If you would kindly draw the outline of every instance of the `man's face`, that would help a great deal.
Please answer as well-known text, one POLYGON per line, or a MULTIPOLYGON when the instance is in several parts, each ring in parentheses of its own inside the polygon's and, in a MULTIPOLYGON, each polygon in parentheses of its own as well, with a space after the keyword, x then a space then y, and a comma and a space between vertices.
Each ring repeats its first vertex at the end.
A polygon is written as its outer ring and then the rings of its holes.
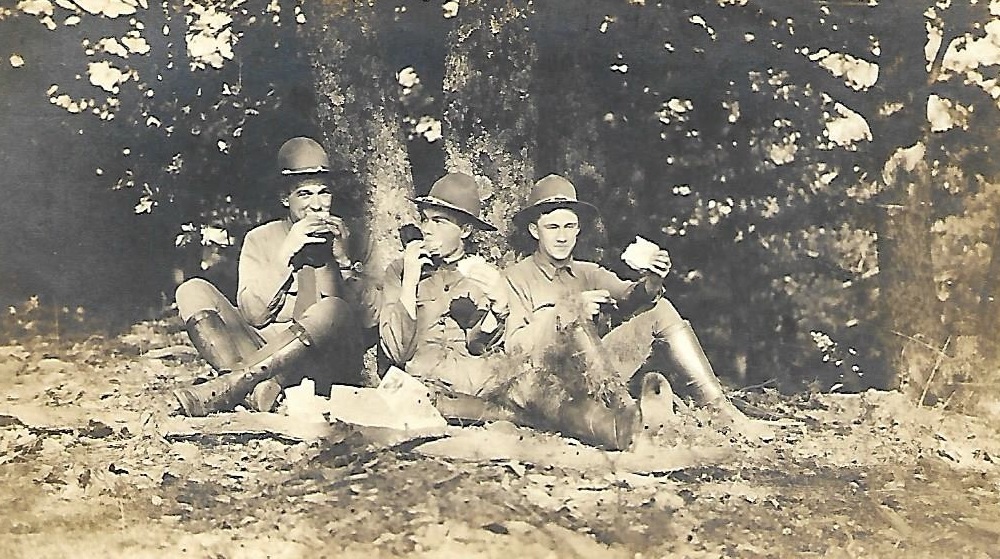
POLYGON ((325 181, 314 178, 309 178, 301 181, 294 186, 287 197, 283 199, 283 203, 289 210, 290 217, 293 222, 297 222, 308 215, 313 214, 330 215, 332 200, 332 194, 325 181))
POLYGON ((451 212, 429 206, 421 211, 420 229, 424 239, 424 246, 431 254, 446 260, 464 253, 464 239, 471 235, 472 225, 464 224, 451 212))
POLYGON ((569 259, 576 244, 580 229, 578 215, 573 211, 563 207, 541 215, 534 223, 529 223, 528 228, 530 233, 538 242, 539 251, 553 261, 561 262, 569 259))

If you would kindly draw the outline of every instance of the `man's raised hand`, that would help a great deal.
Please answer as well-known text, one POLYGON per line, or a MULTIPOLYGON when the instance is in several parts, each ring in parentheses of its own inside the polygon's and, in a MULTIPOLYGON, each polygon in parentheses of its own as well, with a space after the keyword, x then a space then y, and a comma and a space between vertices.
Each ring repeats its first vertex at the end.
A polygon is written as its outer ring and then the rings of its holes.
POLYGON ((408 243, 404 249, 403 254, 403 263, 402 280, 405 285, 410 285, 415 287, 419 280, 421 270, 423 266, 432 264, 431 256, 425 245, 424 239, 416 239, 408 243))
POLYGON ((292 259, 308 244, 325 243, 328 239, 322 234, 331 232, 331 228, 327 220, 328 216, 316 214, 310 214, 297 221, 293 224, 280 249, 280 254, 284 261, 291 263, 292 259))
POLYGON ((601 305, 608 304, 615 304, 615 300, 611 296, 609 290, 599 289, 595 290, 584 291, 580 293, 580 298, 582 302, 585 316, 592 317, 596 315, 600 312, 601 305))
POLYGON ((350 263, 350 258, 348 254, 348 243, 350 236, 350 232, 342 218, 331 214, 321 216, 327 227, 327 231, 332 235, 332 253, 334 258, 339 264, 344 265, 350 263))
POLYGON ((668 251, 660 249, 651 256, 648 267, 648 270, 662 278, 665 278, 671 269, 672 264, 668 251))

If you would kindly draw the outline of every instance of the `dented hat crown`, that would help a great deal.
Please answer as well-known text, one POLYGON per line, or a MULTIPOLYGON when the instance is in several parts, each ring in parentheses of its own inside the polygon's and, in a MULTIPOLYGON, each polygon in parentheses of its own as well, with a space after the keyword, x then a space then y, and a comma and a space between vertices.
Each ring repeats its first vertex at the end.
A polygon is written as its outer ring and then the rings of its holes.
POLYGON ((514 220, 522 224, 532 221, 542 214, 560 208, 567 208, 578 212, 589 218, 596 218, 599 212, 596 207, 589 203, 578 200, 575 186, 570 181, 563 177, 555 174, 550 174, 535 183, 529 195, 526 206, 514 216, 514 220))
POLYGON ((433 184, 428 195, 411 199, 419 206, 444 208, 461 214, 467 218, 478 228, 487 231, 495 231, 496 227, 480 218, 481 206, 478 188, 474 178, 465 173, 450 173, 439 179, 433 184))

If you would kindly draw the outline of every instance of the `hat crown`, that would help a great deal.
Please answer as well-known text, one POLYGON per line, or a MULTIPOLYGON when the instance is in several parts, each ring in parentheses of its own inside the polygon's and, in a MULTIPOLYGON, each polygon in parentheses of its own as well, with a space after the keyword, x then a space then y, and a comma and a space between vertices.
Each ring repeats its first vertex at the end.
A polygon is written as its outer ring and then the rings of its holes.
POLYGON ((474 178, 466 174, 457 172, 450 173, 439 179, 433 184, 426 198, 439 200, 461 209, 474 216, 480 216, 481 204, 477 185, 474 178))
POLYGON ((280 172, 284 175, 311 173, 324 173, 329 171, 330 162, 327 153, 319 143, 309 137, 297 137, 287 140, 279 149, 277 158, 280 172))
POLYGON ((543 203, 556 202, 578 202, 575 186, 568 180, 558 175, 551 174, 536 182, 532 189, 527 202, 528 207, 543 203))

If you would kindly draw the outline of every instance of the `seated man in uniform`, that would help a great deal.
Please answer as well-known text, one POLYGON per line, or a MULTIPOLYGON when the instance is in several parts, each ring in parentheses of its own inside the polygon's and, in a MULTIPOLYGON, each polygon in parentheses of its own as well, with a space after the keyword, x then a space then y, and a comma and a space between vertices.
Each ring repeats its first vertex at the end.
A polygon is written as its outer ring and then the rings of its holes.
POLYGON ((347 252, 348 231, 342 219, 331 213, 332 195, 328 178, 329 160, 323 148, 311 138, 299 137, 286 141, 278 151, 282 205, 288 210, 288 217, 260 225, 247 233, 239 256, 236 307, 210 283, 200 278, 189 279, 177 288, 176 297, 179 314, 196 349, 221 376, 207 382, 173 392, 186 416, 204 416, 211 412, 230 410, 241 402, 258 411, 271 411, 283 388, 298 384, 305 376, 313 379, 320 394, 328 394, 332 383, 354 383, 360 378, 364 351, 364 326, 374 326, 375 307, 363 308, 361 286, 347 252))
MULTIPOLYGON (((657 359, 655 370, 681 375, 700 403, 714 407, 726 425, 748 435, 770 438, 770 431, 762 425, 754 424, 728 400, 689 322, 683 319, 665 297, 662 281, 670 269, 669 254, 661 249, 650 254, 639 281, 625 281, 613 272, 595 263, 575 260, 573 254, 581 227, 597 217, 599 212, 593 205, 578 201, 574 185, 562 177, 550 174, 535 184, 525 208, 515 215, 515 224, 526 229, 538 243, 535 252, 506 270, 509 287, 509 316, 506 323, 505 346, 509 354, 524 355, 534 366, 562 373, 568 360, 551 359, 553 355, 567 351, 586 354, 602 368, 618 374, 617 390, 613 381, 603 387, 615 397, 603 399, 608 408, 603 420, 591 409, 589 422, 617 423, 626 430, 635 426, 634 404, 623 389, 626 383, 650 359, 657 359), (613 304, 627 319, 599 339, 593 319, 613 304)), ((619 440, 628 440, 622 433, 615 433, 619 440)))
POLYGON ((422 238, 401 240, 406 243, 402 258, 392 263, 387 270, 383 287, 379 323, 381 347, 392 363, 437 388, 440 392, 478 395, 489 381, 490 372, 483 355, 495 348, 502 339, 504 318, 507 312, 506 287, 500 272, 481 257, 467 252, 467 242, 474 231, 496 231, 495 227, 480 218, 480 200, 475 178, 461 173, 450 173, 434 183, 428 195, 414 199, 421 216, 419 228, 422 238))

